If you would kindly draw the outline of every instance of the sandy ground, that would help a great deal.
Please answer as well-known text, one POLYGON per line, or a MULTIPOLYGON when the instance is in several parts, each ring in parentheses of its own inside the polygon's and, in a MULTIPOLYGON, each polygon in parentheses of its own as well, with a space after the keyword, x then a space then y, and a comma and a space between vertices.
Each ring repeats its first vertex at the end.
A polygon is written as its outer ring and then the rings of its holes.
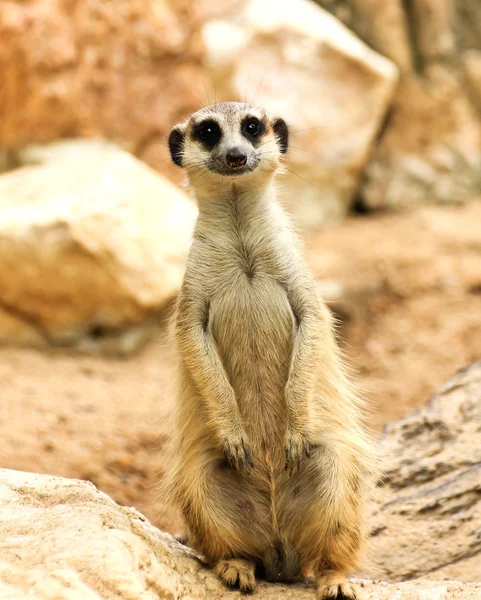
MULTIPOLYGON (((384 424, 427 402, 435 389, 459 368, 481 357, 481 201, 476 201, 459 208, 426 207, 413 212, 355 217, 328 231, 310 235, 306 240, 306 256, 329 295, 341 294, 332 306, 343 318, 338 332, 355 378, 371 406, 370 424, 379 432, 384 424)), ((161 340, 127 361, 8 348, 0 349, 0 465, 4 467, 88 479, 120 503, 135 506, 161 527, 174 532, 178 527, 177 517, 163 505, 157 485, 168 462, 164 446, 170 430, 174 395, 173 360, 169 346, 161 340)))

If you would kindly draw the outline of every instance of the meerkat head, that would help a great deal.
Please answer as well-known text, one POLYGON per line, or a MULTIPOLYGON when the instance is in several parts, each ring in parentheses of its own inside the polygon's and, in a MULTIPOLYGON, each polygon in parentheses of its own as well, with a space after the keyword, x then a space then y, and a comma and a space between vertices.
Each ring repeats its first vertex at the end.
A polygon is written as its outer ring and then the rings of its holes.
POLYGON ((183 123, 174 127, 169 137, 169 145, 172 159, 175 164, 185 169, 191 182, 196 181, 201 182, 203 176, 208 176, 209 180, 230 177, 240 184, 241 178, 250 178, 254 173, 271 176, 279 166, 281 155, 287 152, 288 144, 288 128, 283 119, 269 116, 263 109, 243 103, 233 102, 221 102, 204 108, 193 114, 183 123))

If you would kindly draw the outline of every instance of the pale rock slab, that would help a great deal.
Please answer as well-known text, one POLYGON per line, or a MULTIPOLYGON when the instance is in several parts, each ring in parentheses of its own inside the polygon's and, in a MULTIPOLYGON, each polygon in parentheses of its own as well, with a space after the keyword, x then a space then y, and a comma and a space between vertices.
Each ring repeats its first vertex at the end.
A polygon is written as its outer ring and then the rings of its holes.
MULTIPOLYGON (((241 593, 226 590, 196 554, 155 528, 135 509, 118 506, 107 496, 86 482, 0 469, 0 595, 5 600, 159 600, 240 600, 241 593)), ((443 581, 420 581, 397 584, 360 581, 365 600, 480 600, 481 584, 443 581)), ((261 583, 256 597, 274 600, 313 600, 315 596, 312 582, 287 586, 261 583)))
POLYGON ((91 351, 130 352, 151 336, 158 322, 166 317, 165 311, 179 290, 197 209, 180 189, 126 152, 100 142, 83 141, 56 144, 49 148, 32 148, 24 153, 21 161, 39 164, 17 169, 0 177, 0 342, 69 346, 91 351))
POLYGON ((317 4, 330 12, 371 47, 394 62, 402 72, 409 72, 412 68, 413 59, 410 41, 409 23, 402 0, 315 0, 317 4))
POLYGON ((399 0, 316 0, 355 32, 365 42, 398 64, 402 73, 401 81, 375 149, 364 175, 358 196, 360 205, 365 209, 373 209, 430 202, 459 203, 479 194, 481 190, 481 95, 479 55, 481 48, 481 3, 477 0, 413 0, 408 2, 399 0))
POLYGON ((461 371, 439 389, 427 406, 387 426, 381 441, 380 455, 384 457, 383 463, 384 479, 380 489, 380 504, 373 517, 373 535, 370 546, 373 563, 377 566, 380 577, 398 581, 420 577, 431 579, 458 578, 464 581, 480 581, 481 574, 481 361, 461 371))

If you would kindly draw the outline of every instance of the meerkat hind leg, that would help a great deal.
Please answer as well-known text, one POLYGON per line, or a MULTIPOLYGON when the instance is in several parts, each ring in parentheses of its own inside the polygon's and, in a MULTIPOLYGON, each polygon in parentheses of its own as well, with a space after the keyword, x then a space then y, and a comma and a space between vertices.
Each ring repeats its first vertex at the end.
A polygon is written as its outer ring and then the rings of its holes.
POLYGON ((362 600, 356 587, 347 580, 346 576, 342 573, 334 571, 328 571, 317 577, 316 583, 317 587, 317 600, 362 600))
POLYGON ((225 560, 221 560, 215 565, 214 570, 215 573, 224 584, 229 587, 234 587, 238 586, 241 591, 245 593, 253 593, 256 587, 255 574, 255 565, 254 563, 244 559, 227 559, 225 560))
POLYGON ((357 556, 360 545, 360 536, 356 528, 351 529, 345 524, 344 532, 335 534, 326 534, 326 545, 324 549, 324 557, 318 564, 316 571, 317 600, 362 600, 360 593, 355 585, 348 581, 347 574, 355 570, 358 561, 357 556))

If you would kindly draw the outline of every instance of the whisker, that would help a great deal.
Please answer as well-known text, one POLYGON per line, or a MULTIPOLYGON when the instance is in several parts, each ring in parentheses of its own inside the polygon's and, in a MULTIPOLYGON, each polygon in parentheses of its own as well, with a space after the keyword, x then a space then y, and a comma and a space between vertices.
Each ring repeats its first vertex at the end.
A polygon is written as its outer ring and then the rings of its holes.
POLYGON ((297 133, 306 131, 310 131, 318 129, 322 129, 326 130, 329 129, 328 127, 324 126, 318 126, 314 127, 299 129, 296 130, 290 129, 289 130, 290 133, 297 133))
POLYGON ((201 172, 197 174, 197 177, 189 178, 189 183, 191 186, 201 178, 207 172, 201 172))
POLYGON ((258 146, 258 150, 269 143, 277 143, 275 138, 273 139, 271 139, 267 140, 258 146))
POLYGON ((261 79, 253 98, 250 104, 255 105, 256 99, 257 101, 257 96, 259 92, 265 77, 266 72, 264 70, 264 72, 261 79))
MULTIPOLYGON (((292 150, 308 153, 312 155, 316 156, 320 158, 324 158, 324 156, 318 153, 312 151, 289 145, 288 148, 288 153, 292 150)), ((265 142, 259 145, 258 150, 269 143, 276 143, 276 139, 270 139, 265 142)))
POLYGON ((244 97, 244 103, 247 103, 247 95, 249 83, 251 71, 251 69, 249 69, 248 75, 245 92, 244 97))
POLYGON ((239 87, 237 82, 233 82, 233 85, 235 89, 234 91, 235 93, 235 101, 240 101, 241 97, 241 95, 239 91, 239 87))
POLYGON ((289 146, 288 148, 289 152, 290 150, 294 150, 303 152, 308 153, 321 158, 324 158, 321 154, 317 153, 311 151, 296 147, 292 146, 289 146))
MULTIPOLYGON (((193 92, 192 90, 188 90, 188 92, 191 98, 196 101, 197 106, 197 110, 203 107, 204 106, 204 102, 200 99, 198 95, 193 92)), ((205 87, 205 82, 204 85, 205 87)))
POLYGON ((296 173, 290 169, 285 165, 283 165, 286 170, 297 177, 310 185, 315 188, 319 191, 323 192, 322 188, 319 187, 303 177, 296 173))
POLYGON ((207 98, 209 104, 211 104, 210 96, 209 95, 206 84, 204 79, 202 79, 203 83, 207 98))

